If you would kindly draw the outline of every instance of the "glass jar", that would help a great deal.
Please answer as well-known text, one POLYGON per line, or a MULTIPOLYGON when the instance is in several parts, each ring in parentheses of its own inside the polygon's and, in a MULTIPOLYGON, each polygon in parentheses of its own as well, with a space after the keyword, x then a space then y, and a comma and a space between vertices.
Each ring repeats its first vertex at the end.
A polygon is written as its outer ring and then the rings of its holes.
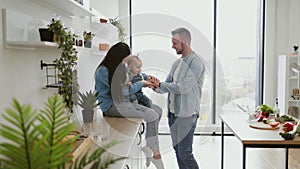
POLYGON ((275 122, 276 121, 276 117, 274 113, 270 114, 269 113, 268 121, 269 119, 269 123, 275 122))

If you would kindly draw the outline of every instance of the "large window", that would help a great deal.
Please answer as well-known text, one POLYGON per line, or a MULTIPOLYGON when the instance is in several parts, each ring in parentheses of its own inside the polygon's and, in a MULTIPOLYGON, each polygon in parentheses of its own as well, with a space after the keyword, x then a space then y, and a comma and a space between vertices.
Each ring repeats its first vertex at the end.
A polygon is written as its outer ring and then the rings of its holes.
MULTIPOLYGON (((132 45, 133 53, 138 54, 141 58, 143 62, 143 68, 145 72, 156 76, 162 80, 164 80, 171 67, 172 63, 179 57, 171 47, 171 31, 179 27, 186 27, 191 31, 192 37, 191 47, 206 61, 207 69, 201 104, 201 114, 198 126, 208 126, 218 121, 217 118, 219 113, 235 111, 241 111, 238 106, 251 109, 255 106, 255 102, 257 83, 258 40, 259 2, 261 0, 233 0, 219 1, 216 8, 213 0, 187 0, 183 1, 177 0, 167 0, 161 1, 157 0, 147 1, 142 1, 132 0, 132 45), (218 14, 214 17, 215 12, 218 14), (217 22, 214 24, 215 18, 217 22)), ((166 107, 167 95, 156 94, 150 90, 145 89, 145 93, 150 96, 155 103, 160 105, 165 110, 161 121, 161 126, 167 125, 166 107)))
POLYGON ((228 0, 224 1, 217 1, 217 33, 216 39, 217 45, 216 47, 217 55, 222 65, 225 81, 225 91, 224 110, 225 112, 236 111, 242 111, 239 109, 235 109, 239 106, 246 110, 255 108, 255 101, 258 94, 256 90, 258 82, 257 71, 259 57, 258 53, 259 45, 259 31, 260 5, 259 0, 228 0))

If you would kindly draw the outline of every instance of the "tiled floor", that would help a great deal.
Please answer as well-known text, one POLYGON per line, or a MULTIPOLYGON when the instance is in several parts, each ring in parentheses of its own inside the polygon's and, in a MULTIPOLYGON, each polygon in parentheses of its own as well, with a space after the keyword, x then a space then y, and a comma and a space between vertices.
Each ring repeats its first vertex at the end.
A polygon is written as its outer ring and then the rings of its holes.
MULTIPOLYGON (((218 162, 220 158, 220 137, 212 136, 195 136, 194 139, 194 155, 197 161, 200 168, 205 169, 216 169, 220 168, 220 163, 218 162)), ((160 135, 159 137, 161 149, 162 156, 164 163, 165 169, 178 169, 177 161, 176 160, 175 153, 171 144, 171 139, 169 135, 160 135)), ((155 165, 151 164, 150 169, 155 169, 155 165)), ((233 137, 229 140, 234 141, 233 137)), ((236 141, 237 143, 238 145, 238 141, 236 141)), ((233 169, 235 168, 230 168, 233 169)))
MULTIPOLYGON (((201 169, 221 169, 221 152, 221 136, 200 136, 195 136, 194 143, 194 154, 197 161, 201 169)), ((285 149, 253 149, 249 148, 247 151, 247 156, 246 169, 285 169, 285 149)), ((233 136, 225 136, 225 158, 224 169, 242 169, 242 144, 233 136)), ((164 160, 165 169, 178 169, 174 151, 171 145, 171 140, 169 135, 161 135, 159 136, 163 162, 164 160)), ((290 166, 289 169, 295 169, 300 168, 299 166, 298 158, 300 153, 299 149, 290 151, 294 155, 290 155, 289 164, 294 163, 294 166, 290 166), (294 160, 293 156, 297 157, 294 160)), ((152 169, 156 169, 152 163, 149 168, 152 169)))

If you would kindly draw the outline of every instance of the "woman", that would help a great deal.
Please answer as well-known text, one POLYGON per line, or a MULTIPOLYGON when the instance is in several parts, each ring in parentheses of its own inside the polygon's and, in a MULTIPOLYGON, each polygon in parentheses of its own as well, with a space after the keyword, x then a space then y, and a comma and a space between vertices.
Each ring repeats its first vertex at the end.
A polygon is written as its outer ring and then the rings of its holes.
POLYGON ((122 42, 119 42, 110 48, 103 60, 99 65, 96 70, 95 75, 95 90, 99 93, 98 100, 100 103, 100 107, 104 115, 109 116, 143 118, 146 122, 146 133, 147 145, 152 151, 153 158, 152 161, 155 165, 159 160, 161 164, 159 168, 163 168, 161 157, 159 149, 158 134, 158 125, 162 112, 161 108, 154 104, 152 109, 138 104, 129 102, 128 95, 136 92, 144 86, 151 86, 152 83, 145 81, 140 81, 127 86, 126 63, 128 58, 130 54, 130 49, 128 45, 122 42), (123 91, 129 90, 126 95, 123 91))

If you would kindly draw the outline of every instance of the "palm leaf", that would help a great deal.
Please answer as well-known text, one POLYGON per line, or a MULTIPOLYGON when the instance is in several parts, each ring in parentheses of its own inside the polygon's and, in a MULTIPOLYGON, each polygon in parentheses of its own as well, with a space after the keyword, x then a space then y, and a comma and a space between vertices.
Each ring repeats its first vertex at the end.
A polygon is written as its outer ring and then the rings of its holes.
MULTIPOLYGON (((62 97, 56 95, 49 98, 45 104, 45 108, 38 112, 32 109, 30 105, 22 105, 15 99, 13 99, 12 108, 7 108, 5 113, 2 113, 2 117, 8 122, 5 124, 1 124, 0 129, 0 135, 9 142, 0 143, 0 150, 1 154, 0 159, 0 164, 5 163, 5 168, 22 169, 65 169, 65 164, 71 160, 71 156, 69 155, 72 151, 76 137, 69 139, 65 139, 68 134, 74 129, 74 125, 68 122, 69 116, 67 116, 65 110, 66 106, 62 97)), ((93 168, 104 168, 115 162, 124 158, 125 157, 114 158, 110 156, 103 160, 102 155, 107 149, 118 143, 114 141, 99 148, 89 155, 89 153, 84 154, 72 164, 71 168, 77 169, 78 168, 82 169, 87 166, 91 166, 93 168)))
POLYGON ((63 98, 58 95, 54 95, 56 96, 49 98, 47 103, 45 103, 46 108, 43 110, 41 110, 41 115, 38 120, 42 123, 37 127, 43 137, 47 138, 38 143, 45 146, 45 148, 41 150, 41 154, 46 157, 42 168, 57 168, 67 161, 70 160, 68 154, 72 152, 72 145, 76 138, 68 139, 64 141, 62 140, 74 129, 74 125, 68 122, 69 117, 66 114, 65 109, 65 105, 63 102, 63 98))
POLYGON ((33 147, 35 138, 31 136, 38 136, 31 132, 34 132, 33 125, 34 118, 38 115, 36 111, 32 109, 30 105, 22 105, 15 99, 13 99, 12 107, 6 109, 6 113, 1 116, 8 122, 8 125, 1 124, 0 129, 0 135, 10 141, 9 143, 4 143, 0 144, 1 154, 6 157, 1 157, 0 160, 5 162, 10 168, 33 168, 35 161, 31 161, 32 157, 36 155, 37 152, 31 151, 33 147))
POLYGON ((109 148, 119 143, 120 142, 115 141, 111 141, 111 142, 104 145, 95 150, 92 154, 88 155, 89 154, 85 154, 79 158, 75 160, 74 164, 73 162, 70 168, 73 169, 81 169, 85 167, 83 166, 91 165, 90 169, 95 169, 106 168, 111 164, 112 164, 118 161, 127 158, 125 157, 121 157, 113 158, 113 157, 108 155, 106 160, 103 161, 102 158, 103 157, 102 154, 109 148))

